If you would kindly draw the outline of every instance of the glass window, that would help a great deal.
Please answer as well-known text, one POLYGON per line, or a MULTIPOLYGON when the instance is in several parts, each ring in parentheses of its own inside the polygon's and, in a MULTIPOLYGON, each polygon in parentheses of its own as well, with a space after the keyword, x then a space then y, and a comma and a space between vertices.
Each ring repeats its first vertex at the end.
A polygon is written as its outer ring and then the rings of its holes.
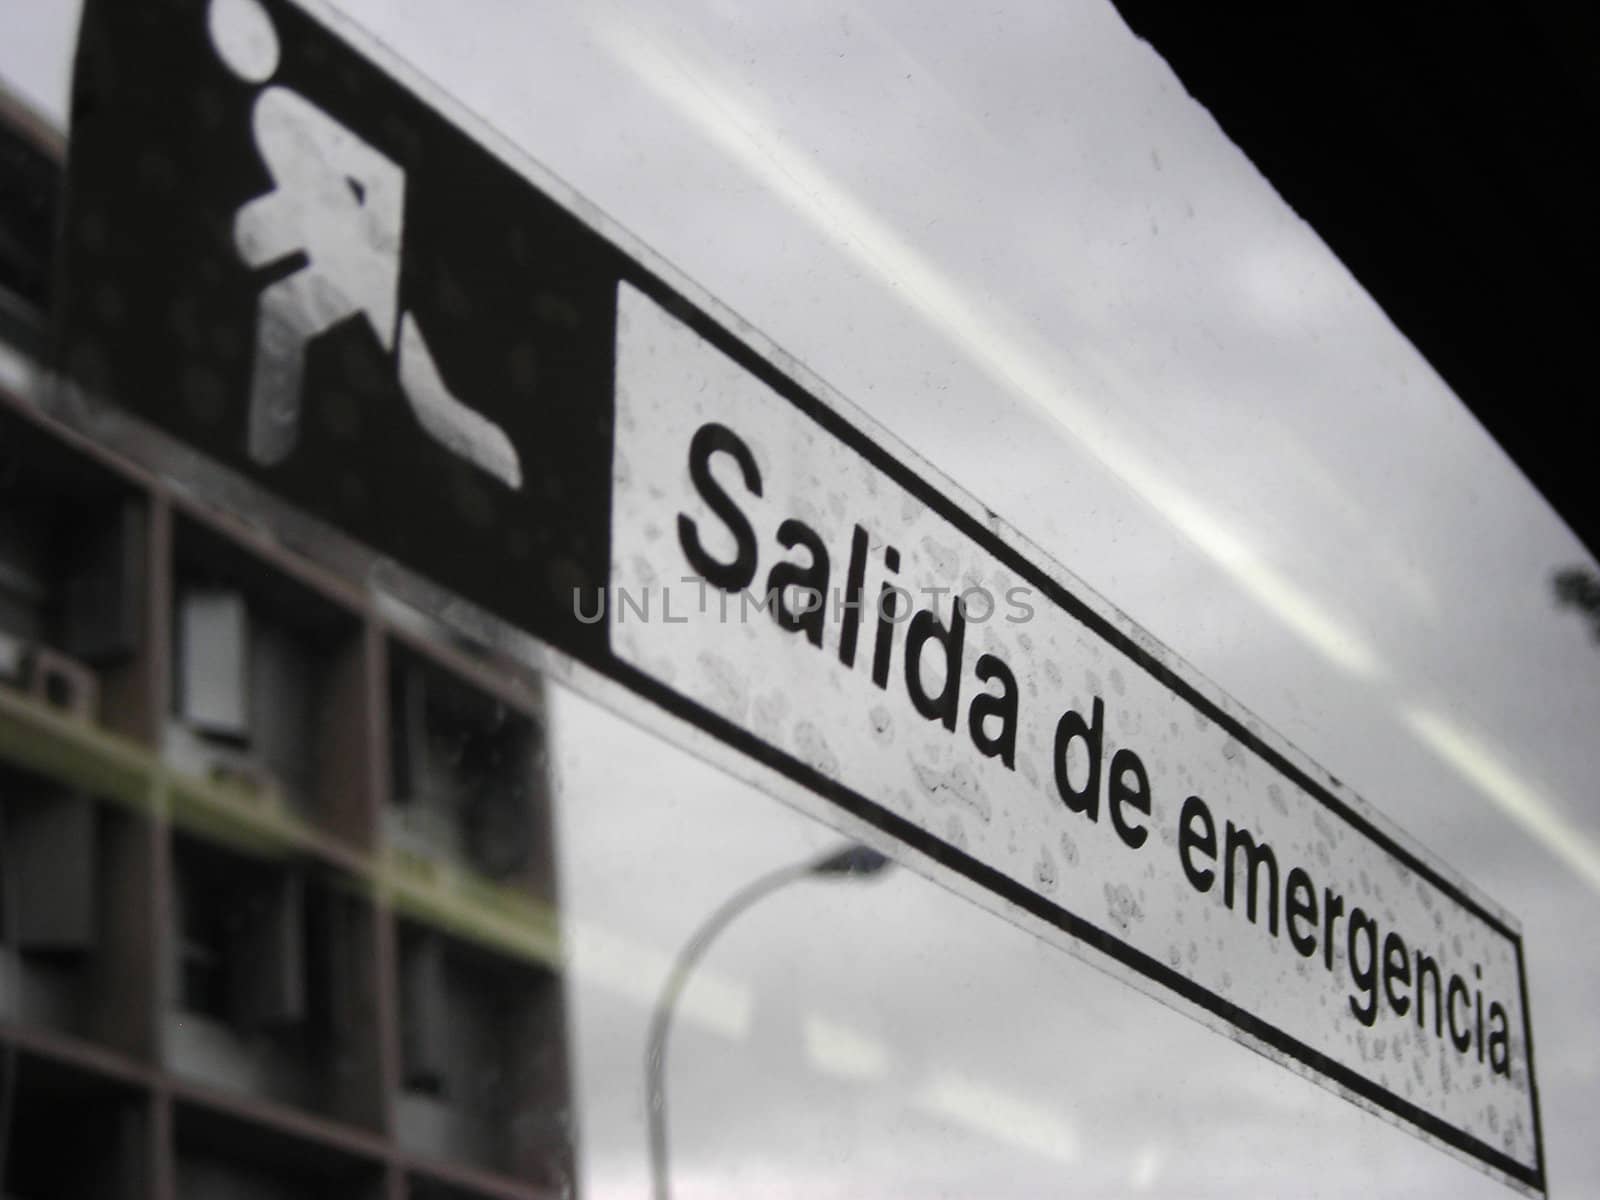
MULTIPOLYGON (((827 722, 847 685, 817 684, 805 614, 780 616, 792 657, 763 659, 773 614, 723 617, 735 660, 698 666, 692 649, 672 675, 661 565, 795 562, 843 587, 852 524, 903 480, 826 448, 840 418, 760 440, 719 426, 680 376, 715 392, 719 370, 756 380, 738 404, 819 397, 1108 624, 1292 762, 1314 762, 1487 909, 1518 922, 1535 1036, 1543 1166, 1554 1194, 1583 1195, 1598 1182, 1600 830, 1591 801, 1599 676, 1595 558, 1339 260, 1109 3, 764 7, 199 0, 116 18, 146 23, 145 40, 95 43, 83 62, 215 56, 215 76, 168 95, 193 124, 153 131, 113 187, 77 140, 94 110, 69 111, 80 3, 0 10, 0 89, 8 144, 0 234, 0 1191, 20 1196, 1494 1196, 1504 1187, 1414 1108, 1354 1102, 1313 1060, 1228 1036, 1237 1025, 1002 892, 981 894, 932 845, 967 848, 967 837, 1025 843, 1039 895, 1079 864, 1057 832, 1078 786, 1062 742, 1002 750, 966 693, 883 755, 923 784, 899 825, 840 797, 894 805, 866 723, 843 750, 827 722), (234 321, 223 290, 152 316, 136 289, 68 269, 114 260, 118 190, 183 197, 225 168, 282 199, 286 163, 340 156, 350 220, 307 241, 284 208, 219 209, 193 226, 216 279, 256 270, 260 326, 234 321), (493 226, 486 207, 531 185, 596 233, 560 237, 493 226), (422 100, 344 120, 315 92, 378 104, 339 54, 374 57, 422 100), (532 626, 520 630, 486 596, 536 593, 550 622, 573 614, 627 669, 532 626), (585 572, 585 506, 633 524, 640 557, 585 572), (430 108, 494 167, 427 181, 430 108), (51 358, 58 315, 123 331, 94 364, 51 358), (591 402, 611 417, 541 419, 544 394, 603 364, 591 402), (1013 757, 1005 790, 961 774, 946 737, 1013 757), (315 409, 248 419, 259 396, 345 379, 315 409), (183 429, 238 429, 236 461, 185 449, 183 429), (623 284, 562 289, 557 276, 624 260, 623 284), (726 686, 726 705, 682 702, 683 672, 726 686), (355 273, 323 291, 297 280, 327 261, 355 273), (129 394, 136 356, 174 388, 129 394), (601 466, 580 488, 561 473, 598 446, 601 466), (708 433, 699 465, 661 431, 708 433), (626 317, 614 340, 589 306, 597 294, 626 317), (337 480, 306 447, 337 446, 349 468, 337 480), (309 51, 318 23, 360 49, 309 51), (370 467, 407 485, 374 495, 370 467)), ((1125 786, 1116 751, 1168 736, 1110 661, 1044 662, 1025 620, 969 639, 1011 658, 1022 705, 1053 686, 1106 699, 1104 784, 1125 786)), ((1388 1096, 1450 1071, 1440 1039, 1360 1039, 1360 1072, 1388 1096)), ((1182 837, 1182 750, 1201 734, 1173 722, 1149 833, 1182 837)), ((1001 579, 967 544, 905 544, 954 578, 1001 579)), ((1080 916, 1111 931, 1141 918, 1142 876, 1080 916)), ((1469 1098, 1495 1145, 1526 1147, 1531 1135, 1469 1098)), ((1248 1014, 1272 1010, 1271 981, 1242 983, 1227 1003, 1248 1014)), ((846 651, 816 626, 816 661, 846 651)))

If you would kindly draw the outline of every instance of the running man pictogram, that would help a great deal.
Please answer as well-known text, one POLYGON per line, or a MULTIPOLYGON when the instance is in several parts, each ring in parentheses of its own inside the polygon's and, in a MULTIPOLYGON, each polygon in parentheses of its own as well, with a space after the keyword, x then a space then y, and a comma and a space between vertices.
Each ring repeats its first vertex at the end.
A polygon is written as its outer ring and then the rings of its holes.
POLYGON ((285 460, 298 441, 306 352, 314 340, 350 316, 364 315, 385 351, 394 356, 399 383, 419 424, 435 441, 516 491, 522 486, 519 454, 502 428, 456 398, 445 383, 414 316, 399 310, 399 281, 403 240, 405 173, 398 165, 292 89, 267 83, 276 71, 281 50, 276 30, 259 0, 211 0, 208 15, 209 35, 221 61, 240 79, 262 86, 251 115, 255 144, 273 181, 273 189, 241 206, 234 223, 234 242, 242 262, 256 270, 302 254, 306 264, 264 288, 259 299, 248 417, 248 453, 257 462, 268 466, 285 460))

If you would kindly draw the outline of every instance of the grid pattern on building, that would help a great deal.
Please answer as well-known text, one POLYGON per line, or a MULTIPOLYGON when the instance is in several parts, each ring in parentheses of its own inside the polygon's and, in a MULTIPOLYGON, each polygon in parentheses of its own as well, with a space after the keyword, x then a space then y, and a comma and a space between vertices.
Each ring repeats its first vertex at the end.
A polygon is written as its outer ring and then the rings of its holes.
POLYGON ((56 426, 23 397, 0 389, 0 1056, 0 1144, 4 1195, 19 1197, 536 1197, 572 1195, 573 1142, 556 872, 541 695, 469 647, 398 624, 367 594, 182 491, 56 426))

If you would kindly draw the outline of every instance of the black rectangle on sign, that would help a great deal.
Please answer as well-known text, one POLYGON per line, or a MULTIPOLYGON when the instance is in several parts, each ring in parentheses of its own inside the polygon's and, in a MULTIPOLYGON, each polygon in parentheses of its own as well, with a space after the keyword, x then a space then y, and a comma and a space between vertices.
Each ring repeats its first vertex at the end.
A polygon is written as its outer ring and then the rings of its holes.
MULTIPOLYGON (((162 5, 86 0, 79 54, 58 294, 60 370, 67 376, 418 574, 542 640, 899 841, 922 867, 1252 1045, 1528 1190, 1543 1191, 1544 1177, 1521 939, 1509 923, 1326 777, 1307 766, 1055 564, 1041 560, 955 489, 931 483, 916 457, 776 368, 766 351, 737 336, 428 102, 315 18, 317 0, 176 0, 162 5), (836 562, 835 586, 875 589, 886 571, 949 589, 965 569, 1025 583, 1043 607, 1037 641, 1104 656, 1163 729, 1178 708, 1204 733, 1146 751, 1205 777, 1221 757, 1254 782, 1199 812, 1149 782, 1100 826, 1079 826, 1088 802, 1038 805, 1037 791, 1078 787, 988 729, 942 688, 938 698, 893 685, 895 637, 784 616, 724 648, 709 621, 629 632, 618 619, 585 619, 576 598, 710 569, 726 596, 755 581, 756 522, 784 516, 775 540, 836 562), (1394 911, 1448 909, 1472 951, 1452 964, 1417 920, 1403 930, 1437 968, 1444 992, 1471 982, 1491 1018, 1461 1050, 1436 1037, 1425 1053, 1475 1054, 1505 1115, 1463 1096, 1460 1082, 1396 1080, 1366 1061, 1364 1031, 1386 1028, 1375 984, 1367 1014, 1327 953, 1329 1028, 1289 1004, 1285 944, 1229 909, 1170 853, 1205 822, 1258 834, 1245 853, 1317 843, 1325 897, 1355 898, 1369 866, 1408 891, 1394 911), (986 825, 1000 812, 1100 874, 1110 910, 1083 902, 1048 855, 1021 865, 974 834, 930 821, 892 783, 896 770, 960 797, 986 825), (1186 902, 1235 946, 1248 987, 1197 967, 1149 931, 1186 902), (827 718, 785 725, 749 702, 752 679, 827 689, 827 718), (946 727, 954 750, 939 769, 863 742, 924 720, 946 727), (712 554, 685 529, 720 519, 723 548, 712 554), (1135 862, 1152 894, 1124 889, 1135 862)), ((1015 726, 1099 746, 1101 710, 1061 689, 1058 708, 1023 710, 1015 726)), ((919 626, 960 673, 970 670, 948 603, 919 626)), ((1049 670, 993 639, 977 679, 1049 670)))

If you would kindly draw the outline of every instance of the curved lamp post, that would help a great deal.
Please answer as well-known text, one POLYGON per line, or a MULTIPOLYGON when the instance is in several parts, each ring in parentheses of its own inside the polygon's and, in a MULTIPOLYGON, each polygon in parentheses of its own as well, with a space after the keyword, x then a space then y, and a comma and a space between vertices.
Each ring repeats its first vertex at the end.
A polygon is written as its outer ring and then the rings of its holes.
POLYGON ((872 878, 890 865, 887 857, 865 846, 853 844, 817 858, 773 870, 742 887, 715 909, 682 947, 669 972, 652 1013, 647 1042, 645 1068, 650 1157, 654 1200, 669 1200, 667 1108, 665 1085, 665 1059, 669 1032, 677 1001, 693 970, 716 937, 741 913, 764 897, 797 880, 812 877, 872 878))

